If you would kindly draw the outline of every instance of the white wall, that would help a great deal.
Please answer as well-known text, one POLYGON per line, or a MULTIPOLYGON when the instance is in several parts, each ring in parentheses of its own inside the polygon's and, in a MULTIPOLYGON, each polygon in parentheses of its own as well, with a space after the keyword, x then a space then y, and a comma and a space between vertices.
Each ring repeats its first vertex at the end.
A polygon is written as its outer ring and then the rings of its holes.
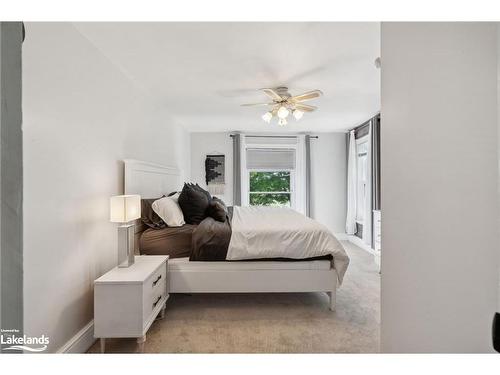
POLYGON ((23 48, 24 164, 24 318, 26 335, 48 335, 50 339, 49 351, 56 351, 93 318, 93 280, 116 265, 116 226, 109 222, 109 196, 122 193, 123 187, 122 166, 119 161, 125 158, 135 158, 180 167, 189 175, 189 136, 169 120, 168 114, 152 105, 152 100, 118 67, 114 65, 70 24, 39 23, 27 25, 26 39, 23 48))
POLYGON ((462 23, 382 23, 382 62, 381 193, 383 224, 382 228, 381 347, 383 352, 491 352, 491 321, 496 307, 498 258, 497 185, 496 28, 494 24, 462 23))
MULTIPOLYGON (((345 133, 320 133, 318 139, 311 139, 311 153, 312 213, 313 217, 325 225, 334 233, 344 233, 346 205, 346 154, 345 133)), ((233 199, 232 178, 232 140, 228 132, 218 133, 191 133, 191 180, 206 188, 204 163, 206 154, 217 151, 226 155, 226 192, 222 198, 228 205, 232 205, 233 199)))

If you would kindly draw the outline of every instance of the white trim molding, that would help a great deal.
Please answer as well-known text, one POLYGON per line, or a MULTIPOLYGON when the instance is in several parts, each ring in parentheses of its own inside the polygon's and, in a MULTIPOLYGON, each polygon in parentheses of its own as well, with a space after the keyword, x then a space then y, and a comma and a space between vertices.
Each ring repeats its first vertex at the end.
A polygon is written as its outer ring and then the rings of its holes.
POLYGON ((92 320, 88 323, 67 342, 56 351, 56 353, 71 353, 75 354, 82 353, 86 353, 89 348, 93 345, 96 340, 94 337, 94 321, 92 320))

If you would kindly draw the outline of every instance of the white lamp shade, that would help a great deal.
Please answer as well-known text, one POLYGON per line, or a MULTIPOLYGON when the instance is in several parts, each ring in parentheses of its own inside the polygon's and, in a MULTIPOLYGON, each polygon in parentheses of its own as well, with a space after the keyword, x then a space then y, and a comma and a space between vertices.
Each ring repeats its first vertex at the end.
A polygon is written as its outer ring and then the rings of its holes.
POLYGON ((122 195, 118 196, 114 196, 110 198, 110 222, 125 223, 137 219, 141 217, 141 199, 140 195, 122 195))

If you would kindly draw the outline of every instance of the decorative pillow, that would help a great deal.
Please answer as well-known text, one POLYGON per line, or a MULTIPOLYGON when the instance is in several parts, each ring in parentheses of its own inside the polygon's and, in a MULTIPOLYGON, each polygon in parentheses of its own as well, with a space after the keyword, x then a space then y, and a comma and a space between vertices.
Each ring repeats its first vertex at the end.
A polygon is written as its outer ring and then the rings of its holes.
POLYGON ((179 227, 185 224, 184 217, 181 209, 177 201, 178 195, 176 194, 170 197, 165 197, 157 200, 152 203, 152 208, 155 213, 170 227, 179 227))
POLYGON ((156 198, 152 199, 141 199, 141 221, 147 226, 153 229, 162 229, 166 227, 165 222, 156 214, 152 208, 153 202, 162 198, 156 198))
POLYGON ((214 196, 212 199, 218 202, 223 206, 226 213, 228 212, 228 210, 227 206, 223 200, 219 198, 214 196))
POLYGON ((195 185, 191 184, 191 186, 192 186, 199 191, 205 194, 209 202, 212 198, 209 192, 201 187, 196 183, 195 185))
POLYGON ((225 204, 219 199, 214 197, 209 203, 209 205, 207 209, 207 216, 208 216, 220 222, 225 222, 227 213, 225 204))
POLYGON ((209 200, 206 194, 198 189, 195 185, 185 183, 181 193, 180 194, 178 200, 179 205, 183 213, 186 223, 191 224, 198 224, 207 216, 205 214, 209 204, 209 200))

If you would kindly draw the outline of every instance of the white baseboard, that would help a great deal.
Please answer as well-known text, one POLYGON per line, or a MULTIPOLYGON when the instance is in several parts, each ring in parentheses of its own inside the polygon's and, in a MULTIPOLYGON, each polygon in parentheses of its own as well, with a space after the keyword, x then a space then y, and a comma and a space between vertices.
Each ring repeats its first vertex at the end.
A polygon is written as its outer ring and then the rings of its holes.
POLYGON ((56 351, 56 353, 85 353, 93 344, 96 340, 94 337, 94 321, 92 320, 86 325, 75 335, 65 344, 56 351))
POLYGON ((334 235, 337 239, 341 241, 343 240, 345 240, 343 241, 348 240, 348 235, 345 233, 335 233, 334 235))

